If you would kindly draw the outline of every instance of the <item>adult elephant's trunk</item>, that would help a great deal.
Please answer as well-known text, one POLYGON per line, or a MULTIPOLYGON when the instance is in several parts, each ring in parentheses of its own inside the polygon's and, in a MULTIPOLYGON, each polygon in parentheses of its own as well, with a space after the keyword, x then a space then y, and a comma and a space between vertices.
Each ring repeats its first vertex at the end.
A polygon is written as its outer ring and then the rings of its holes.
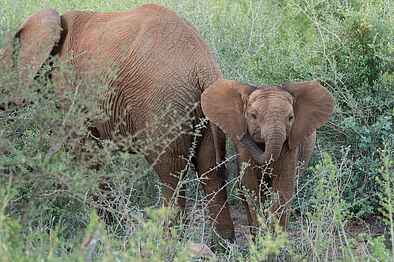
POLYGON ((277 131, 271 133, 266 136, 265 141, 265 153, 261 149, 252 138, 248 133, 241 138, 240 142, 245 146, 256 162, 262 165, 268 164, 270 160, 275 162, 279 158, 282 148, 282 146, 285 140, 285 136, 281 132, 277 131))

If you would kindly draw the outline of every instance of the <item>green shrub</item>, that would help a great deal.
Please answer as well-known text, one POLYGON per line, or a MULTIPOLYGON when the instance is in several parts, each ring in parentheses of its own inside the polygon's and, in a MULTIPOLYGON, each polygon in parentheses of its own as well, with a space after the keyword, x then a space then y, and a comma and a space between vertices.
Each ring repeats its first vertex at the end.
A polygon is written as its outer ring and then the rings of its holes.
MULTIPOLYGON (((379 260, 390 258, 393 244, 387 245, 387 239, 393 240, 392 203, 390 194, 392 186, 390 161, 394 145, 394 123, 393 2, 384 0, 274 1, 219 1, 163 0, 157 1, 175 10, 196 26, 214 50, 226 78, 259 84, 274 84, 297 80, 320 79, 336 98, 336 110, 329 123, 318 131, 318 146, 310 168, 298 183, 290 232, 287 237, 270 235, 266 230, 261 230, 258 242, 231 246, 227 253, 219 253, 219 260, 261 259, 277 253, 279 261, 288 255, 295 260, 335 260, 358 261, 357 247, 365 242, 363 255, 379 260), (383 214, 390 236, 375 238, 371 236, 357 238, 347 233, 347 226, 355 219, 383 214)), ((149 257, 186 260, 191 259, 186 248, 186 241, 206 242, 211 238, 205 218, 207 210, 199 208, 206 205, 195 177, 185 177, 189 190, 188 197, 195 201, 189 212, 190 223, 184 226, 189 234, 183 235, 178 227, 171 239, 164 239, 160 212, 153 214, 151 220, 142 219, 146 208, 158 208, 161 204, 161 192, 157 178, 141 155, 117 151, 117 146, 111 142, 98 143, 87 138, 86 123, 99 115, 95 101, 96 97, 79 90, 78 97, 73 93, 67 94, 67 100, 74 105, 67 113, 59 110, 59 100, 52 85, 40 79, 28 90, 19 88, 15 73, 1 71, 0 76, 0 105, 7 105, 6 110, 0 110, 0 254, 6 261, 20 256, 20 261, 43 260, 75 260, 90 259, 80 242, 98 234, 100 239, 91 254, 94 260, 125 260, 133 258, 142 260, 139 246, 155 251, 149 257), (116 222, 106 229, 91 212, 92 208, 111 210, 116 222), (109 178, 112 192, 109 196, 99 190, 99 184, 109 178), (17 109, 11 102, 16 98, 24 98, 32 104, 17 109), (136 233, 131 235, 130 228, 136 228, 136 233)), ((103 11, 130 9, 147 1, 142 0, 88 1, 68 1, 50 0, 14 1, 0 0, 0 47, 5 43, 5 36, 17 29, 26 16, 42 8, 55 7, 61 12, 72 9, 89 9, 103 11)), ((236 190, 237 179, 230 176, 228 189, 232 206, 237 209, 241 205, 236 190)), ((230 173, 235 173, 233 145, 229 145, 230 173)))

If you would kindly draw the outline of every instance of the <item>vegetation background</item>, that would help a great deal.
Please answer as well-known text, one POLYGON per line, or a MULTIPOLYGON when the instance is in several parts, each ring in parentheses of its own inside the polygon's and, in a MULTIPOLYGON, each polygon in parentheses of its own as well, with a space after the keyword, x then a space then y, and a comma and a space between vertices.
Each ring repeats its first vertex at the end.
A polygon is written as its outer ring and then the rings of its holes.
MULTIPOLYGON (((254 243, 248 241, 242 228, 237 228, 238 244, 224 247, 208 259, 223 261, 260 261, 273 257, 279 261, 390 261, 394 256, 394 173, 393 168, 394 134, 394 43, 393 0, 280 0, 242 0, 236 1, 214 0, 199 1, 183 0, 154 1, 172 9, 196 26, 214 51, 226 78, 258 84, 269 84, 297 80, 320 79, 336 99, 335 112, 331 119, 318 133, 318 144, 308 172, 299 179, 289 233, 279 232, 273 234, 263 228, 254 243)), ((99 146, 93 141, 87 141, 84 148, 80 148, 78 137, 86 135, 84 122, 93 114, 95 103, 89 94, 68 94, 73 105, 67 113, 57 109, 58 99, 54 94, 52 85, 38 79, 33 88, 26 90, 19 87, 14 72, 0 71, 0 105, 7 105, 0 109, 0 261, 45 261, 82 260, 93 261, 198 261, 204 259, 192 255, 190 242, 207 243, 213 235, 206 223, 205 198, 192 171, 185 179, 188 189, 189 222, 172 228, 169 237, 164 222, 172 212, 161 208, 161 193, 158 180, 141 155, 113 150, 116 146, 107 141, 99 146), (100 202, 99 183, 104 177, 111 179, 112 192, 111 203, 100 202), (95 208, 105 207, 113 212, 116 223, 106 228, 95 213, 95 208), (32 103, 19 109, 10 103, 18 97, 24 97, 32 103), (91 168, 98 163, 104 168, 97 169, 91 168)), ((127 10, 147 2, 134 0, 93 1, 29 0, 24 1, 0 0, 0 48, 9 32, 14 32, 27 16, 43 8, 56 8, 60 13, 71 9, 104 11, 127 10)), ((237 180, 234 176, 234 151, 229 143, 229 158, 230 176, 228 186, 232 208, 237 223, 243 218, 238 194, 237 180)))

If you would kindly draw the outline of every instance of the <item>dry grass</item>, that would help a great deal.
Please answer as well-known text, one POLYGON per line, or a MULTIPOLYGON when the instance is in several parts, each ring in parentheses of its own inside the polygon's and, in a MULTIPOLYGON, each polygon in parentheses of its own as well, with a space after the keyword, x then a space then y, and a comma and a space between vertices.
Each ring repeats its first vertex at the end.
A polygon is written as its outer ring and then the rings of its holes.
MULTIPOLYGON (((260 261, 274 257, 278 261, 389 261, 394 256, 393 211, 393 109, 394 85, 392 67, 392 3, 388 1, 283 1, 238 1, 230 4, 224 1, 181 1, 165 0, 159 2, 170 7, 196 25, 215 51, 226 78, 264 84, 315 78, 322 79, 336 98, 336 111, 330 123, 319 130, 318 146, 308 171, 298 182, 289 231, 272 233, 263 225, 255 242, 250 241, 245 212, 239 197, 239 179, 234 177, 236 156, 232 145, 228 144, 227 168, 231 171, 226 185, 236 229, 237 244, 218 247, 210 260, 225 261, 260 261)), ((65 112, 59 109, 59 98, 54 94, 52 84, 38 80, 30 90, 19 89, 14 72, 0 73, 0 105, 8 105, 0 108, 0 219, 0 260, 8 261, 63 260, 112 261, 204 261, 191 252, 189 243, 208 244, 216 237, 207 220, 207 198, 200 189, 200 182, 195 175, 191 162, 182 182, 187 186, 187 222, 178 224, 168 229, 167 224, 178 220, 173 211, 162 209, 162 190, 157 177, 143 157, 144 150, 151 150, 154 143, 159 142, 163 150, 171 141, 165 138, 149 143, 123 141, 123 147, 132 147, 139 154, 131 154, 119 148, 120 142, 98 142, 88 137, 86 121, 101 115, 96 104, 96 95, 79 90, 66 96, 72 106, 65 112), (95 214, 96 207, 112 212, 114 224, 106 227, 95 214), (111 190, 109 197, 99 190, 99 183, 108 179, 111 190), (23 96, 30 104, 19 108, 11 101, 23 96)), ((0 47, 4 42, 4 36, 15 29, 30 13, 45 7, 56 7, 60 12, 71 9, 90 9, 104 11, 129 9, 146 1, 123 0, 109 1, 48 1, 42 0, 20 1, 0 0, 0 47)), ((260 214, 263 221, 270 221, 270 216, 262 206, 260 214)), ((171 132, 177 134, 178 127, 172 127, 171 132)))

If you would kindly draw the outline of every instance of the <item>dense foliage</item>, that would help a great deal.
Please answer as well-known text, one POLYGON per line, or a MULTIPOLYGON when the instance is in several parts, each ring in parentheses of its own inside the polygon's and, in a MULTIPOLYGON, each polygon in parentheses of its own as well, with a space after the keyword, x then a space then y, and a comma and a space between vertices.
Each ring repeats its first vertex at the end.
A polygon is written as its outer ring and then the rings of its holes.
MULTIPOLYGON (((394 185, 393 161, 394 141, 394 43, 393 2, 385 0, 318 1, 314 0, 263 1, 257 0, 226 1, 222 0, 192 1, 163 0, 158 2, 173 9, 196 26, 215 52, 226 78, 262 85, 298 80, 320 79, 336 99, 335 112, 328 124, 319 130, 318 145, 309 170, 299 181, 294 205, 295 213, 289 233, 268 234, 264 228, 255 243, 235 245, 219 254, 218 259, 259 261, 275 253, 279 260, 291 255, 295 260, 344 260, 359 261, 358 255, 382 261, 394 255, 393 237, 394 185), (370 235, 351 236, 347 229, 354 221, 370 221, 372 216, 386 224, 387 235, 375 238, 370 235)), ((191 204, 188 224, 176 227, 169 238, 162 222, 172 215, 165 210, 152 211, 145 208, 160 208, 161 193, 157 178, 141 155, 115 150, 115 145, 109 142, 99 144, 88 138, 81 147, 81 138, 87 138, 86 121, 96 115, 94 96, 81 90, 67 95, 73 106, 66 113, 59 110, 59 102, 51 83, 39 78, 30 90, 20 89, 14 72, 0 71, 0 78, 0 250, 0 256, 8 261, 18 257, 23 261, 32 259, 61 260, 68 255, 72 261, 79 258, 90 260, 96 257, 105 260, 136 258, 140 261, 191 260, 188 241, 207 242, 211 235, 205 223, 204 195, 200 193, 194 173, 185 177, 191 204), (92 210, 102 205, 113 211, 116 224, 105 229, 92 210), (111 203, 100 202, 98 183, 110 178, 112 190, 111 203), (31 103, 20 108, 9 102, 22 97, 31 103), (181 233, 185 226, 188 234, 181 233), (102 168, 94 168, 99 163, 102 168)), ((28 15, 44 7, 55 7, 61 12, 69 9, 108 11, 129 9, 146 2, 137 0, 89 1, 32 0, 26 1, 0 0, 0 47, 5 44, 6 36, 17 28, 28 15)), ((239 208, 236 179, 231 175, 228 186, 233 209, 239 208)), ((229 157, 234 153, 229 144, 229 157)))

